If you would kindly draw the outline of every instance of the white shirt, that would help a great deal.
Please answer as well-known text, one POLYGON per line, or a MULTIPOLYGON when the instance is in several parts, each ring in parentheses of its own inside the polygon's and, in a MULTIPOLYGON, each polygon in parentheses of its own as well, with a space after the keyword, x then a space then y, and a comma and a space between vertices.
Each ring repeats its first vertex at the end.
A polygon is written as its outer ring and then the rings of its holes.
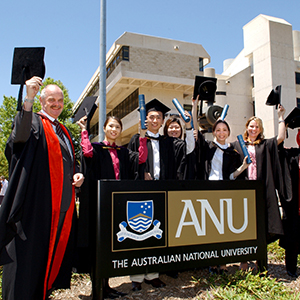
MULTIPOLYGON (((222 171, 223 163, 223 151, 219 148, 226 149, 229 147, 229 144, 222 145, 215 140, 217 139, 214 139, 214 143, 218 145, 220 147, 217 147, 211 162, 211 169, 208 180, 223 180, 223 175, 222 171)), ((230 174, 230 180, 234 180, 233 174, 234 173, 230 174)))
POLYGON ((2 187, 1 190, 0 195, 3 195, 4 197, 8 184, 8 182, 5 178, 2 183, 2 187))
MULTIPOLYGON (((73 157, 73 156, 72 152, 73 154, 72 148, 71 146, 68 138, 66 138, 64 133, 63 131, 63 135, 64 141, 68 148, 70 154, 72 154, 69 156, 73 157)), ((46 111, 41 110, 42 114, 43 114, 52 122, 56 121, 54 120, 56 119, 52 117, 45 112, 46 111)), ((56 133, 56 127, 55 125, 51 123, 52 127, 53 128, 55 133, 56 133)))
POLYGON ((186 153, 187 155, 191 153, 194 150, 195 146, 195 140, 193 132, 193 129, 189 130, 186 130, 186 136, 185 140, 186 144, 186 153))
MULTIPOLYGON (((159 141, 154 139, 150 139, 153 151, 153 174, 155 180, 158 180, 160 176, 160 158, 159 145, 159 141)), ((147 135, 150 137, 154 137, 157 138, 159 137, 159 133, 155 134, 149 131, 147 131, 147 135)))

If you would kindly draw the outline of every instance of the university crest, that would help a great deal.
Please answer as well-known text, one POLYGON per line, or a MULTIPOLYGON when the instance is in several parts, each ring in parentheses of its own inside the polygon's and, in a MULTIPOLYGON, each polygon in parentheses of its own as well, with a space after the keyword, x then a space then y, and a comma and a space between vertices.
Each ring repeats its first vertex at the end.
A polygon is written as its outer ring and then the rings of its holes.
POLYGON ((160 223, 157 219, 153 221, 154 207, 153 200, 145 200, 143 201, 127 201, 127 222, 124 221, 119 224, 120 231, 117 234, 117 238, 120 243, 127 238, 129 238, 138 241, 142 241, 149 238, 153 236, 159 240, 162 236, 162 230, 158 227, 160 227, 160 223), (127 224, 134 232, 126 230, 127 224), (147 231, 153 223, 153 227, 154 225, 153 230, 147 231))

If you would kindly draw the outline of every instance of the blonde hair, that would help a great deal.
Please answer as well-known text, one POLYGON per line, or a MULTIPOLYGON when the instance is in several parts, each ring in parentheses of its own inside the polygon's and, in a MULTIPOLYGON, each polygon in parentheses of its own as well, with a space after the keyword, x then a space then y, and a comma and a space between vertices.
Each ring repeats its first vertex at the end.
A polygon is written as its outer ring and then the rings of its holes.
POLYGON ((261 119, 257 117, 253 116, 246 122, 245 127, 246 127, 245 131, 243 135, 243 139, 246 141, 250 141, 249 137, 248 136, 248 127, 251 121, 255 121, 257 123, 259 130, 260 128, 260 133, 258 135, 255 141, 254 140, 254 144, 260 144, 264 138, 264 136, 263 131, 264 133, 263 123, 261 119))

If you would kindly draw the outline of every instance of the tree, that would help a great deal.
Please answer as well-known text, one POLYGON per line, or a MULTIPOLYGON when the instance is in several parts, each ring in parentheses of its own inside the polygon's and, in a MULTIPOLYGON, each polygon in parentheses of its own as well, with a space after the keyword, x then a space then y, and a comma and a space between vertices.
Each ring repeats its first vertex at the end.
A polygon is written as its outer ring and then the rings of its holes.
MULTIPOLYGON (((61 81, 50 78, 46 78, 42 87, 37 95, 33 105, 33 111, 37 112, 41 110, 40 100, 39 102, 40 93, 45 86, 49 84, 55 84, 59 86, 62 90, 64 95, 64 109, 59 117, 59 121, 65 125, 70 131, 72 135, 76 158, 79 162, 80 152, 80 129, 78 125, 72 123, 72 111, 73 103, 69 97, 68 91, 61 81)), ((12 97, 8 97, 4 96, 2 105, 0 107, 0 175, 8 176, 8 163, 4 155, 5 148, 7 140, 11 132, 12 128, 12 123, 16 114, 17 102, 16 98, 12 97)))
POLYGON ((17 112, 16 109, 17 105, 17 101, 16 98, 12 97, 8 97, 4 96, 3 100, 3 104, 0 107, 0 128, 1 126, 0 133, 0 175, 2 175, 8 178, 8 163, 6 159, 4 154, 6 143, 7 140, 11 132, 12 128, 12 123, 17 112))

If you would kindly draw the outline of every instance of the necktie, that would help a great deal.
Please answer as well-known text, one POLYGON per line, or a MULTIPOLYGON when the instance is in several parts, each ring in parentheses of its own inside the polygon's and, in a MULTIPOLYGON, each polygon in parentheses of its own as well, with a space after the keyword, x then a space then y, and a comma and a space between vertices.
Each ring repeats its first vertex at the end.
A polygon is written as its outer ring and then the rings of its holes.
POLYGON ((64 134, 62 130, 59 122, 57 121, 59 120, 54 120, 53 124, 55 125, 56 129, 56 133, 61 139, 70 157, 72 158, 72 155, 68 146, 64 137, 64 134))
POLYGON ((58 120, 56 120, 53 122, 56 127, 56 133, 61 139, 65 144, 65 142, 64 135, 59 123, 58 120))

